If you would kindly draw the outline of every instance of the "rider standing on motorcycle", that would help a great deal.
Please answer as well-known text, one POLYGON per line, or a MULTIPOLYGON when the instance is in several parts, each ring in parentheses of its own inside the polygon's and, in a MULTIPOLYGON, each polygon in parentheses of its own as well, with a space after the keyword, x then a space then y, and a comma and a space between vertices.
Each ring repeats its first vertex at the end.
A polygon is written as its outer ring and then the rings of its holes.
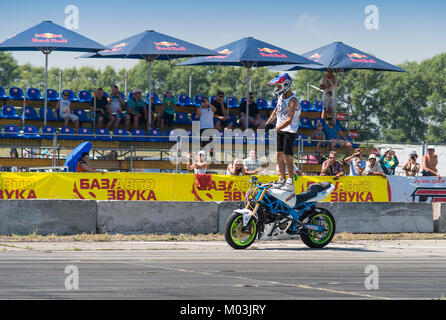
POLYGON ((265 125, 270 125, 277 119, 276 125, 277 137, 277 160, 280 173, 280 179, 273 184, 273 188, 294 192, 293 174, 294 170, 293 159, 293 146, 296 138, 296 134, 299 124, 299 118, 301 111, 299 102, 297 98, 291 91, 292 83, 292 78, 286 73, 282 73, 268 83, 276 86, 274 93, 278 98, 278 103, 265 125), (288 174, 288 180, 286 177, 286 166, 288 174))

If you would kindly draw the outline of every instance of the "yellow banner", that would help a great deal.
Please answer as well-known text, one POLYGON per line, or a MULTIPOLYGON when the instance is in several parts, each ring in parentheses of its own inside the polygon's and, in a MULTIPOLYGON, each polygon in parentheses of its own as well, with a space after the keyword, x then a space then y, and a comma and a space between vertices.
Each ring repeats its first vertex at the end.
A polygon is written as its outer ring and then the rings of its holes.
MULTIPOLYGON (((144 173, 0 173, 0 199, 81 199, 104 200, 176 201, 243 201, 245 192, 249 189, 251 180, 250 176, 237 176, 211 175, 206 178, 199 180, 192 174, 144 173)), ((296 193, 300 193, 306 190, 309 185, 316 182, 329 181, 336 185, 336 190, 323 201, 339 202, 389 202, 387 179, 380 177, 342 177, 335 182, 331 177, 305 176, 299 178, 295 182, 296 193)), ((276 180, 278 176, 258 176, 259 180, 263 183, 276 180)))

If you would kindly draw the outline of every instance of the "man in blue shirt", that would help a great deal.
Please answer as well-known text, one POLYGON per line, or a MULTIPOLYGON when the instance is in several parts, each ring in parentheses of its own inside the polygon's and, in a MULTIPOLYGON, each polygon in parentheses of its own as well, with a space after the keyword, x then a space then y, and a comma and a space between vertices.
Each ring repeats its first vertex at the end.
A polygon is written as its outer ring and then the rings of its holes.
POLYGON ((341 129, 336 123, 334 118, 332 117, 327 117, 328 124, 327 124, 323 126, 323 130, 325 134, 325 139, 328 140, 330 150, 334 150, 336 144, 340 145, 342 147, 346 147, 347 149, 346 153, 349 154, 351 153, 352 145, 349 141, 348 142, 344 133, 341 129))
POLYGON ((350 165, 350 176, 361 176, 363 171, 364 170, 366 166, 366 162, 363 160, 361 160, 362 150, 358 148, 359 149, 355 149, 355 152, 350 156, 344 158, 344 162, 350 165))
POLYGON ((143 114, 140 112, 142 111, 146 108, 146 104, 145 103, 141 98, 142 94, 142 90, 138 89, 135 89, 131 98, 128 100, 127 105, 127 115, 125 119, 125 127, 128 132, 130 128, 130 121, 132 120, 134 125, 134 129, 138 129, 138 125, 141 118, 142 120, 143 114))

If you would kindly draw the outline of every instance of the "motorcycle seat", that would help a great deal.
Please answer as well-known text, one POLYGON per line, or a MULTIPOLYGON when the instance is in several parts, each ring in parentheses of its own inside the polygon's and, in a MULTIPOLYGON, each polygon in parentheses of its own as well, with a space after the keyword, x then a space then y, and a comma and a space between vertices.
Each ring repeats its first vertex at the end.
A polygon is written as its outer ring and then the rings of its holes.
POLYGON ((323 182, 319 183, 316 183, 309 186, 308 190, 315 193, 319 193, 324 191, 330 188, 331 184, 330 182, 323 182))
POLYGON ((317 197, 318 194, 330 188, 331 184, 328 182, 322 182, 320 183, 316 183, 309 186, 308 189, 300 194, 296 195, 296 205, 298 205, 311 199, 317 197))

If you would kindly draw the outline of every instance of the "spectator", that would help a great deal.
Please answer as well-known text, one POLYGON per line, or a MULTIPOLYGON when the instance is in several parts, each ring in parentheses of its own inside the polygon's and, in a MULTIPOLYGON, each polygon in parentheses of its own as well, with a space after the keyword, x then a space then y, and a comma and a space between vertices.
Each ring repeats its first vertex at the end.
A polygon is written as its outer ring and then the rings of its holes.
MULTIPOLYGON (((254 95, 251 91, 249 94, 249 102, 248 111, 249 121, 248 126, 253 128, 256 129, 260 129, 264 128, 265 124, 265 120, 261 118, 260 112, 259 112, 257 103, 254 100, 254 95)), ((246 100, 240 104, 239 109, 240 119, 239 121, 244 131, 246 128, 246 100)))
POLYGON ((405 171, 406 176, 415 176, 419 173, 420 169, 420 164, 416 161, 418 157, 416 151, 412 151, 410 154, 409 158, 404 165, 403 164, 402 170, 405 171))
POLYGON ((113 85, 111 93, 108 99, 108 103, 107 110, 109 114, 110 121, 107 125, 107 129, 110 130, 113 126, 113 129, 117 129, 119 126, 119 124, 125 122, 126 116, 122 111, 122 109, 125 104, 117 85, 113 85))
POLYGON ((327 144, 322 141, 326 140, 325 138, 325 134, 323 131, 323 127, 322 123, 318 123, 316 127, 316 130, 312 133, 311 140, 312 142, 316 142, 316 152, 319 153, 320 153, 320 149, 318 149, 322 146, 327 146, 327 153, 328 151, 328 144, 327 144))
POLYGON ((337 160, 337 154, 335 151, 331 151, 329 155, 329 159, 325 161, 322 165, 321 176, 334 176, 334 180, 338 180, 340 176, 344 176, 345 174, 343 170, 342 164, 337 160))
MULTIPOLYGON (((11 148, 10 151, 10 157, 13 158, 17 158, 19 157, 18 152, 16 148, 11 148)), ((17 172, 19 171, 17 166, 12 166, 11 168, 11 172, 17 172)))
POLYGON ((172 94, 171 90, 167 90, 166 93, 165 97, 163 99, 163 106, 162 104, 163 110, 161 116, 161 125, 160 125, 162 132, 164 129, 164 127, 166 123, 169 128, 173 125, 175 110, 176 101, 172 94))
POLYGON ((398 159, 395 154, 394 150, 391 149, 391 148, 387 148, 381 157, 379 161, 379 163, 382 167, 383 171, 386 175, 393 175, 395 174, 395 170, 399 163, 398 159))
POLYGON ((214 114, 214 118, 216 118, 215 124, 215 128, 220 131, 224 129, 232 129, 233 124, 234 124, 229 113, 229 109, 224 101, 224 93, 222 92, 218 92, 217 95, 216 99, 212 102, 212 105, 216 108, 216 112, 214 114))
POLYGON ((433 145, 429 145, 427 149, 428 150, 427 154, 423 156, 422 161, 423 170, 422 173, 423 176, 436 176, 440 179, 442 178, 441 177, 437 170, 438 161, 438 157, 435 153, 435 148, 433 145))
POLYGON ((112 126, 114 121, 111 117, 111 113, 109 107, 109 100, 105 97, 104 92, 102 88, 98 88, 96 92, 95 91, 95 97, 91 98, 90 106, 91 110, 93 110, 95 114, 95 121, 98 125, 98 128, 104 128, 104 123, 107 123, 107 129, 110 129, 112 126), (96 110, 95 107, 95 98, 96 96, 96 110))
POLYGON ((244 159, 243 161, 243 165, 246 171, 246 174, 250 175, 259 174, 259 173, 262 169, 262 167, 259 161, 256 156, 256 152, 255 150, 251 150, 249 154, 249 158, 244 159))
POLYGON ((326 140, 328 140, 328 142, 330 150, 333 150, 335 148, 336 144, 338 144, 342 147, 346 147, 347 149, 346 154, 350 154, 352 148, 352 144, 350 142, 346 141, 346 137, 344 133, 341 129, 336 123, 334 118, 332 117, 327 117, 328 124, 324 125, 323 124, 323 129, 325 136, 326 140), (343 140, 339 139, 340 135, 343 140))
POLYGON ((205 152, 201 149, 198 153, 198 161, 194 163, 193 157, 193 153, 188 154, 187 156, 188 160, 187 167, 188 170, 193 170, 195 174, 205 174, 207 171, 207 164, 205 161, 205 152))
POLYGON ((88 163, 89 159, 89 155, 87 152, 83 152, 81 157, 78 163, 76 170, 76 172, 97 172, 96 170, 88 166, 90 165, 88 163))
POLYGON ((153 94, 152 92, 151 103, 151 124, 152 128, 160 128, 161 122, 161 112, 156 110, 156 106, 154 104, 154 99, 153 94))
POLYGON ((79 120, 78 116, 72 113, 70 102, 68 99, 69 95, 67 91, 63 93, 63 100, 58 101, 55 109, 55 113, 60 115, 58 116, 64 120, 64 126, 67 127, 70 120, 75 123, 76 132, 78 132, 79 126, 79 120))
POLYGON ((386 177, 386 175, 383 171, 382 167, 381 166, 378 162, 377 159, 379 158, 374 154, 373 153, 369 155, 368 160, 366 164, 366 166, 362 174, 363 176, 370 175, 379 175, 383 177, 386 177))
POLYGON ((336 85, 339 86, 337 82, 336 76, 334 75, 333 70, 329 68, 326 75, 321 79, 319 89, 323 90, 323 104, 324 108, 321 115, 321 119, 326 119, 327 116, 334 116, 334 93, 336 85))
POLYGON ((361 160, 362 152, 362 150, 358 148, 359 149, 355 149, 355 151, 353 155, 349 156, 344 159, 344 162, 349 164, 350 168, 350 176, 361 176, 366 166, 366 162, 363 160, 361 160))
POLYGON ((229 164, 226 171, 226 175, 247 175, 246 171, 243 165, 243 161, 241 159, 235 158, 232 164, 229 164))
POLYGON ((216 111, 215 107, 209 103, 209 101, 208 97, 203 97, 201 102, 201 106, 197 109, 196 114, 197 118, 198 116, 200 120, 200 142, 202 149, 207 141, 201 140, 201 137, 203 133, 206 129, 212 129, 214 128, 214 124, 213 120, 215 111, 216 111))
POLYGON ((142 90, 140 89, 135 89, 131 98, 128 100, 127 105, 127 114, 125 118, 125 127, 128 132, 130 129, 130 122, 133 121, 133 123, 134 129, 138 129, 139 122, 143 117, 143 115, 140 110, 145 108, 145 103, 141 98, 142 94, 142 90))

